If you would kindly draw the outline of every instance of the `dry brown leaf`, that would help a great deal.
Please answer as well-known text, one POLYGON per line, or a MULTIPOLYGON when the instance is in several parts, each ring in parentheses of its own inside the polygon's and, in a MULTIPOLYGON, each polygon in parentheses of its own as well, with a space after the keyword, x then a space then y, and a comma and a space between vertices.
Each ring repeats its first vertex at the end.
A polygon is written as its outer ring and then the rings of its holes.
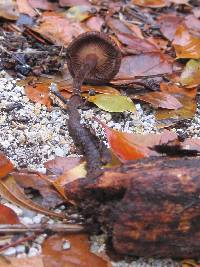
POLYGON ((57 7, 58 6, 54 3, 52 3, 47 0, 28 0, 28 1, 32 7, 32 8, 36 8, 38 9, 52 11, 56 9, 57 7))
POLYGON ((97 16, 93 16, 93 17, 87 19, 87 21, 85 23, 87 27, 91 30, 96 31, 101 31, 101 29, 104 23, 104 21, 101 17, 97 16))
POLYGON ((40 267, 44 267, 43 260, 42 261, 42 256, 32 257, 25 257, 21 258, 13 257, 6 257, 0 256, 0 266, 3 267, 35 267, 35 266, 40 267))
POLYGON ((158 21, 157 21, 160 27, 160 30, 163 35, 164 36, 171 41, 173 40, 176 32, 176 30, 180 24, 183 20, 183 18, 175 15, 173 14, 165 14, 160 16, 159 15, 158 21))
POLYGON ((39 191, 41 195, 43 198, 41 202, 43 207, 44 206, 48 208, 56 208, 54 207, 60 204, 63 203, 63 199, 52 186, 51 182, 48 182, 48 177, 44 175, 41 176, 40 174, 32 172, 27 171, 23 170, 25 171, 12 172, 12 175, 19 186, 23 188, 31 188, 39 191), (46 179, 43 178, 46 177, 46 179))
POLYGON ((187 86, 187 87, 191 87, 198 86, 200 83, 200 60, 194 60, 192 59, 188 61, 182 73, 181 74, 180 80, 181 84, 187 86))
POLYGON ((3 205, 4 204, 0 204, 0 224, 19 224, 20 222, 20 221, 17 215, 13 210, 8 207, 3 205))
POLYGON ((51 100, 49 94, 50 90, 49 88, 49 84, 47 83, 42 83, 44 84, 36 83, 38 84, 30 85, 26 85, 25 88, 25 92, 28 98, 34 102, 42 104, 47 106, 48 109, 51 110, 51 100))
POLYGON ((111 28, 113 32, 118 33, 133 34, 133 33, 129 27, 122 21, 118 19, 115 19, 111 17, 108 17, 106 21, 107 25, 111 28))
POLYGON ((195 34, 198 36, 200 35, 200 20, 195 17, 195 16, 191 14, 187 16, 186 16, 184 21, 185 23, 185 24, 190 31, 190 33, 195 34))
POLYGON ((159 122, 159 127, 164 127, 169 126, 181 120, 186 119, 192 118, 195 115, 197 106, 195 98, 197 93, 197 88, 191 88, 193 89, 188 88, 180 87, 174 84, 168 83, 169 84, 163 83, 161 83, 160 86, 161 91, 164 92, 170 93, 172 95, 176 97, 183 106, 183 107, 177 110, 173 110, 159 109, 156 112, 156 118, 159 122))
POLYGON ((55 159, 45 162, 44 165, 47 170, 47 174, 52 174, 56 175, 56 177, 61 175, 78 165, 82 162, 83 162, 83 158, 81 157, 56 157, 55 159))
POLYGON ((66 217, 62 214, 58 214, 43 207, 37 204, 32 201, 26 196, 22 190, 18 185, 12 176, 8 176, 7 178, 3 178, 0 182, 0 195, 7 200, 15 204, 23 207, 49 216, 61 218, 65 218, 66 217))
POLYGON ((132 34, 123 33, 119 33, 117 34, 116 34, 119 41, 124 45, 125 45, 125 48, 123 48, 124 51, 130 54, 138 54, 150 52, 155 52, 159 51, 159 48, 145 39, 142 39, 132 35, 132 34))
POLYGON ((173 65, 172 60, 171 58, 159 52, 151 52, 153 53, 148 53, 137 55, 131 56, 127 56, 123 58, 119 72, 114 79, 115 80, 129 80, 134 79, 135 76, 145 76, 162 74, 167 73, 172 73, 172 69, 173 65))
POLYGON ((200 267, 200 264, 195 261, 195 260, 190 259, 186 259, 181 262, 181 267, 200 267))
POLYGON ((132 2, 133 4, 145 7, 158 8, 164 7, 168 5, 170 3, 166 0, 144 0, 146 1, 142 0, 132 0, 132 2))
POLYGON ((140 159, 145 157, 154 156, 158 156, 159 154, 155 151, 153 150, 155 146, 166 144, 170 143, 169 142, 177 140, 177 135, 174 133, 167 130, 160 134, 145 134, 143 135, 117 131, 110 128, 105 125, 106 124, 101 123, 103 126, 106 132, 107 139, 113 153, 119 158, 121 162, 125 162, 128 160, 133 160, 140 159))
POLYGON ((25 14, 30 15, 28 16, 33 17, 37 15, 37 13, 34 9, 30 4, 28 0, 16 0, 19 12, 25 14))
POLYGON ((89 5, 90 7, 91 3, 90 5, 89 0, 59 0, 59 5, 62 7, 67 7, 81 5, 89 5))
POLYGON ((78 165, 66 171, 54 181, 53 180, 52 184, 63 197, 67 200, 69 200, 68 199, 65 193, 65 186, 69 183, 74 181, 80 178, 84 178, 85 177, 87 173, 86 168, 86 162, 83 162, 78 165))
POLYGON ((173 43, 172 43, 175 49, 177 58, 186 58, 199 59, 200 57, 200 37, 197 37, 190 34, 188 29, 183 25, 180 25, 177 29, 174 38, 173 43))
POLYGON ((17 20, 19 16, 19 12, 16 2, 13 0, 1 0, 0 3, 0 17, 1 17, 12 20, 17 20))
POLYGON ((0 153, 0 179, 8 175, 14 168, 14 167, 11 161, 1 152, 0 153))
POLYGON ((88 29, 80 22, 76 21, 72 21, 65 16, 65 14, 53 12, 44 12, 41 17, 39 26, 33 28, 33 30, 37 32, 43 36, 43 37, 57 45, 66 46, 71 42, 73 38, 84 32, 88 31, 88 29))
POLYGON ((157 48, 161 50, 166 51, 168 43, 168 41, 162 38, 156 37, 149 37, 147 38, 148 42, 149 42, 156 46, 157 48))
POLYGON ((150 92, 143 95, 135 95, 132 97, 130 98, 134 99, 138 99, 145 102, 150 103, 153 107, 158 108, 158 107, 163 108, 176 110, 182 107, 182 104, 173 96, 167 93, 163 92, 150 92))
POLYGON ((200 152, 200 138, 188 138, 184 140, 182 144, 181 142, 181 148, 186 150, 190 150, 200 152))
POLYGON ((160 90, 163 92, 165 92, 178 97, 179 95, 183 95, 187 96, 192 99, 195 99, 197 94, 197 88, 189 88, 181 86, 175 85, 177 84, 169 83, 161 83, 160 86, 160 90))
POLYGON ((189 4, 189 0, 170 0, 171 3, 183 5, 183 4, 188 5, 189 4))
POLYGON ((184 119, 188 119, 193 118, 196 112, 197 105, 195 100, 194 100, 187 96, 182 95, 178 95, 177 98, 183 106, 183 107, 177 110, 173 110, 161 109, 157 110, 155 116, 156 118, 159 122, 160 127, 164 127, 169 126, 180 121, 184 119))
POLYGON ((43 257, 44 267, 107 267, 111 266, 107 261, 90 252, 90 247, 87 234, 71 235, 55 235, 50 237, 45 240, 42 246, 42 251, 43 257), (63 249, 64 242, 69 242, 70 249, 63 249))

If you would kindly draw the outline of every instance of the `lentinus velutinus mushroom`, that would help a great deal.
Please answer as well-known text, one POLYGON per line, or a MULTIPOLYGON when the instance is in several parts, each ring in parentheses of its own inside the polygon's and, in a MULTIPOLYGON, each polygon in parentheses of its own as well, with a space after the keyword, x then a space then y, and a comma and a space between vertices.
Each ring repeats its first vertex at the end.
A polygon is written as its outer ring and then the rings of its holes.
POLYGON ((115 42, 106 34, 99 32, 93 31, 91 32, 83 33, 73 40, 69 45, 67 49, 67 62, 70 73, 74 79, 74 83, 73 88, 75 94, 80 94, 80 89, 83 82, 94 84, 104 84, 110 81, 118 72, 120 67, 121 61, 121 53, 115 42))

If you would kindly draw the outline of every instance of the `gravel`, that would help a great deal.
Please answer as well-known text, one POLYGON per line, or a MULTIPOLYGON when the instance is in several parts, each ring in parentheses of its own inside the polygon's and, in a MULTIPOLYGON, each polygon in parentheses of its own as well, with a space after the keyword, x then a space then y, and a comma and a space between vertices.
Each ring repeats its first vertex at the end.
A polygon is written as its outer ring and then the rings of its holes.
MULTIPOLYGON (((37 103, 31 102, 26 96, 23 87, 17 85, 15 80, 8 76, 6 72, 0 72, 0 150, 4 150, 16 167, 20 168, 24 167, 46 173, 43 163, 58 156, 71 156, 75 155, 75 148, 67 129, 66 122, 68 115, 58 107, 54 106, 50 112, 46 107, 37 103)), ((121 114, 114 114, 106 112, 94 107, 87 110, 81 111, 82 123, 86 124, 91 126, 99 137, 106 141, 104 133, 98 122, 93 119, 95 116, 110 127, 119 130, 136 133, 155 133, 161 131, 156 126, 156 122, 153 110, 147 105, 136 104, 136 113, 125 112, 121 114)), ((31 243, 8 248, 2 255, 22 257, 26 256, 30 257, 39 255, 41 252, 41 244, 47 235, 40 235, 31 243)), ((126 259, 125 261, 113 262, 113 267, 170 267, 179 266, 179 263, 168 259, 160 260, 140 258, 136 260, 126 259)), ((24 224, 40 223, 48 217, 29 211, 9 203, 1 198, 0 202, 14 210, 24 224)), ((194 118, 183 128, 173 128, 172 130, 182 134, 187 134, 187 136, 200 136, 200 110, 198 109, 194 118)), ((91 238, 91 250, 97 252, 101 252, 105 251, 105 236, 95 236, 91 238)), ((71 245, 66 242, 62 246, 67 250, 71 245)), ((51 224, 55 223, 54 219, 49 219, 47 223, 51 224)), ((57 212, 61 212, 65 207, 63 204, 57 212)))

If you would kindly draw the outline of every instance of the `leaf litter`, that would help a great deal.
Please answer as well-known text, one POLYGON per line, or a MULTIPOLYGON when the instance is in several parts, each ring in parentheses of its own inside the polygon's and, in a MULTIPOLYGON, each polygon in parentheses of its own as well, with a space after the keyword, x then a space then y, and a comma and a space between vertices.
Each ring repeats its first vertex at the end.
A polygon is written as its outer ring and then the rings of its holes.
MULTIPOLYGON (((98 136, 105 140, 98 123, 93 119, 94 115, 114 129, 106 127, 107 137, 112 150, 122 161, 137 158, 159 154, 154 148, 162 144, 179 145, 181 149, 199 152, 199 127, 199 109, 196 105, 198 80, 199 39, 198 32, 198 24, 194 18, 186 19, 179 10, 179 5, 183 5, 190 14, 191 8, 187 1, 162 1, 158 0, 144 1, 130 1, 137 6, 137 16, 132 16, 135 11, 125 5, 124 14, 120 13, 120 5, 111 1, 102 8, 100 1, 96 1, 95 10, 91 8, 89 1, 70 1, 62 0, 54 5, 46 0, 39 4, 34 1, 17 1, 19 11, 37 18, 37 23, 32 27, 25 27, 24 33, 40 43, 41 54, 50 53, 50 57, 33 58, 29 50, 25 52, 28 56, 21 56, 15 45, 15 38, 9 39, 8 35, 4 35, 1 66, 5 69, 14 69, 21 77, 28 74, 30 70, 36 75, 45 74, 49 75, 58 71, 63 71, 64 65, 65 48, 73 37, 94 27, 100 30, 105 26, 115 32, 115 38, 123 53, 123 58, 121 68, 115 79, 117 90, 109 85, 99 87, 83 85, 84 98, 92 100, 99 98, 103 99, 103 108, 113 113, 102 111, 86 102, 86 111, 81 111, 82 122, 91 126, 98 136), (161 27, 161 33, 172 42, 166 45, 166 40, 156 32, 156 21, 151 12, 156 9, 163 8, 177 12, 178 16, 170 13, 157 20, 161 27), (126 107, 128 102, 124 102, 122 109, 112 103, 115 98, 127 99, 132 96, 131 108, 126 107), (180 84, 162 85, 176 69, 178 70, 176 78, 180 84), (170 126, 172 131, 165 131, 161 132, 157 124, 159 118, 170 120, 163 127, 170 126), (160 92, 156 89, 154 76, 161 77, 160 92), (185 66, 184 61, 175 62, 179 58, 196 59, 189 61, 185 66), (196 137, 192 139, 187 138, 181 143, 175 131, 182 137, 196 137), (72 8, 66 10, 57 11, 58 5, 72 8), (138 104, 137 100, 142 100, 152 105, 156 111, 147 104, 138 104), (157 33, 163 45, 162 49, 156 41, 157 33), (14 53, 12 60, 8 60, 10 47, 14 53), (151 82, 143 82, 143 77, 151 77, 151 82), (143 94, 138 94, 137 89, 148 90, 143 94), (53 44, 54 54, 49 48, 49 44, 53 44), (129 86, 124 86, 124 81, 130 81, 129 86), (38 10, 51 10, 39 14, 38 10), (106 10, 111 9, 105 17, 104 9, 106 10), (116 108, 122 114, 115 115, 116 108), (126 22, 127 10, 130 17, 126 22), (113 13, 119 13, 117 20, 113 13), (133 84, 139 76, 139 82, 133 84), (157 91, 150 93, 148 89, 157 91), (134 113, 125 110, 132 111, 135 104, 134 113), (150 34, 152 38, 145 39, 150 34), (188 118, 191 123, 187 125, 188 118), (167 21, 169 27, 165 27, 167 21), (55 23, 59 27, 54 27, 55 23), (55 46, 60 46, 58 50, 55 46), (123 144, 125 149, 121 149, 123 144)), ((66 128, 67 115, 54 105, 49 95, 50 82, 35 85, 25 84, 25 90, 15 85, 15 81, 9 78, 3 78, 2 95, 7 95, 1 107, 2 113, 1 123, 4 132, 1 137, 1 147, 18 167, 29 167, 38 169, 44 173, 23 173, 21 178, 15 173, 19 183, 27 174, 28 180, 20 185, 24 188, 32 188, 40 192, 43 198, 51 196, 50 184, 56 181, 60 186, 65 184, 70 179, 76 179, 86 175, 81 165, 77 166, 79 159, 70 162, 71 168, 57 167, 58 161, 54 169, 46 164, 49 175, 43 175, 46 171, 43 164, 48 159, 52 160, 56 156, 60 156, 62 162, 65 155, 77 154, 71 141, 69 145, 65 140, 69 138, 66 128), (13 122, 16 129, 17 137, 13 138, 10 129, 13 122), (32 133, 24 132, 28 128, 32 126, 32 133), (46 145, 45 153, 39 155, 41 150, 46 145), (42 127, 43 130, 38 139, 38 132, 42 127), (66 137, 64 138, 57 138, 60 134, 66 137), (28 105, 28 110, 21 112, 28 105), (29 157, 21 158, 24 154, 29 157), (36 148, 40 143, 40 149, 36 148), (14 98, 12 92, 16 93, 14 98), (43 122, 45 116, 47 121, 43 122), (52 124, 56 124, 55 129, 52 124)), ((63 95, 69 98, 72 91, 70 81, 62 86, 63 95)), ((1 171, 2 180, 13 168, 13 164, 4 162, 5 169, 1 171)), ((40 46, 33 47, 33 41, 22 40, 35 54, 40 46)), ((9 19, 18 19, 7 13, 8 9, 3 1, 4 5, 3 17, 9 19)), ((22 191, 18 191, 21 201, 33 206, 32 202, 25 199, 22 191)), ((14 177, 8 176, 13 185, 14 177)), ((14 183, 14 189, 19 188, 14 183)), ((102 107, 102 99, 99 106, 102 107)))

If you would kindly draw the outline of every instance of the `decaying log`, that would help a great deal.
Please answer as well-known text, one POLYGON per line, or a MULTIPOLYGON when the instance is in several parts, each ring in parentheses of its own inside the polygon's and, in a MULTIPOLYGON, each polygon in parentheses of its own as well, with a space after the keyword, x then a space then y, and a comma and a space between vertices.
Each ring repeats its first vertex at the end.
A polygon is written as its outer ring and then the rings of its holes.
POLYGON ((181 158, 177 159, 171 158, 153 158, 132 162, 115 169, 106 170, 102 175, 95 179, 87 178, 79 179, 71 183, 66 186, 66 195, 77 202, 85 217, 91 231, 95 225, 99 226, 108 233, 114 248, 117 252, 122 254, 151 257, 195 258, 200 256, 200 170, 199 172, 200 161, 198 157, 194 158, 181 158))

